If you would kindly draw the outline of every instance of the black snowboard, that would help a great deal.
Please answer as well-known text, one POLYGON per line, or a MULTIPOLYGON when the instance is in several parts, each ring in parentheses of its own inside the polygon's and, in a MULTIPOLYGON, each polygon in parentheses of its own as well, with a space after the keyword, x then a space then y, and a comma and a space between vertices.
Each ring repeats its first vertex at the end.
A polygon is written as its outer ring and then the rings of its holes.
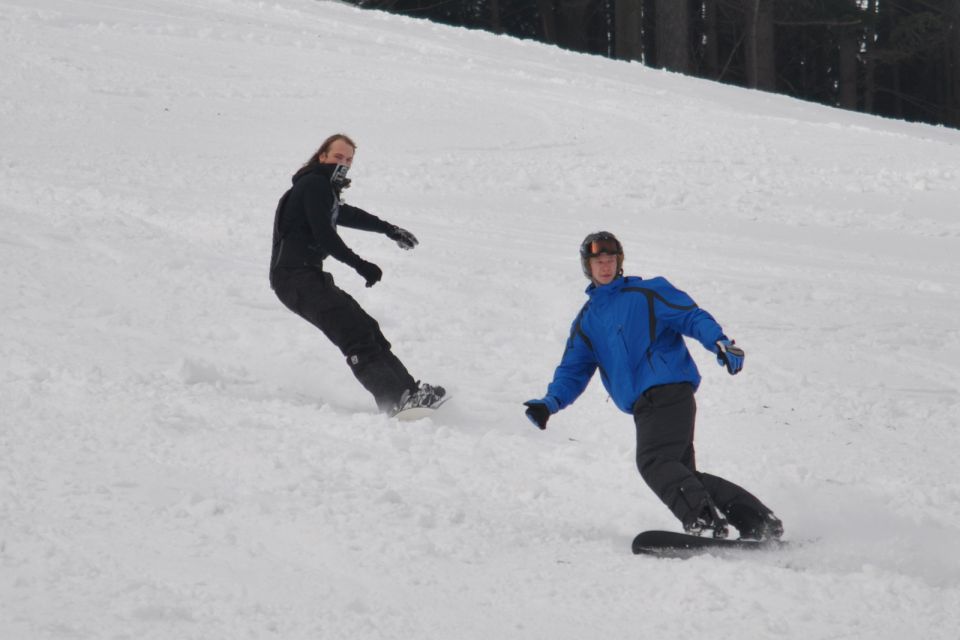
POLYGON ((783 541, 775 540, 758 541, 754 540, 728 539, 717 539, 710 537, 701 537, 677 532, 653 530, 642 532, 635 537, 632 544, 633 554, 646 554, 674 558, 686 558, 705 553, 712 553, 734 551, 749 551, 781 549, 789 543, 783 541))

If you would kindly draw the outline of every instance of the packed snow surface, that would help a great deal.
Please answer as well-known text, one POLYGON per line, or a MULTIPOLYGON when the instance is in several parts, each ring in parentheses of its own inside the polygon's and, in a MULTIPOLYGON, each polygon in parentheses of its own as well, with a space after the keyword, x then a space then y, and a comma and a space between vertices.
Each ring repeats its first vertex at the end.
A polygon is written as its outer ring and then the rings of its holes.
POLYGON ((311 0, 0 0, 0 637, 7 639, 619 638, 956 639, 960 633, 960 214, 960 132, 860 115, 502 37, 311 0), (681 561, 632 556, 629 542, 640 529, 679 527, 635 471, 633 421, 609 402, 598 379, 541 433, 524 418, 522 401, 543 395, 584 295, 577 248, 585 233, 612 230, 625 243, 628 274, 666 277, 713 314, 748 353, 743 374, 731 378, 696 342, 690 345, 702 373, 697 442, 700 467, 746 485, 776 510, 795 545, 787 551, 681 561), (359 144, 347 200, 417 234, 421 246, 406 253, 381 235, 343 230, 347 243, 386 272, 373 289, 342 264, 328 264, 338 283, 371 312, 417 379, 446 386, 455 398, 432 418, 403 424, 378 414, 333 345, 277 301, 266 282, 274 207, 297 167, 334 131, 348 132, 359 144))

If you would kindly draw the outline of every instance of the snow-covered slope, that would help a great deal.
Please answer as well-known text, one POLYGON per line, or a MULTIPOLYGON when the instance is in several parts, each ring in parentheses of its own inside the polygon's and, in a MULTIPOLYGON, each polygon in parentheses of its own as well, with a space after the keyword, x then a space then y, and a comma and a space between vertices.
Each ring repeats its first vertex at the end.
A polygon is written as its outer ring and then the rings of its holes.
POLYGON ((960 132, 872 118, 523 42, 309 0, 0 0, 0 637, 7 638, 851 638, 956 638, 960 623, 960 473, 955 459, 960 447, 960 215, 960 132), (609 403, 598 381, 541 434, 525 421, 521 401, 543 394, 583 295, 576 249, 585 233, 603 228, 617 233, 626 245, 628 273, 666 276, 711 311, 749 353, 743 374, 730 378, 696 344, 692 348, 705 378, 699 398, 698 455, 701 467, 743 483, 773 507, 800 546, 786 553, 664 562, 629 554, 630 539, 640 529, 677 527, 634 469, 632 420, 609 403), (379 415, 332 345, 274 299, 266 278, 273 210, 295 169, 333 131, 346 131, 359 143, 349 200, 419 235, 420 248, 403 253, 383 237, 344 230, 348 243, 386 272, 371 290, 350 269, 329 265, 339 283, 376 317, 415 377, 447 386, 456 398, 431 420, 400 424, 379 415))

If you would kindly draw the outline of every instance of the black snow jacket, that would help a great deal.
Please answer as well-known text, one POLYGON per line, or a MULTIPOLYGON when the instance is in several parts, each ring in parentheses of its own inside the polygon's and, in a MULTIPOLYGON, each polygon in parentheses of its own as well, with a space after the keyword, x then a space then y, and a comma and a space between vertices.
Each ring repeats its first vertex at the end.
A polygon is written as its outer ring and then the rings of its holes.
POLYGON ((340 191, 331 184, 330 179, 336 165, 330 164, 320 164, 300 169, 293 177, 293 185, 280 199, 275 216, 271 262, 271 275, 277 268, 292 268, 308 266, 321 266, 324 259, 330 255, 355 269, 363 260, 345 244, 337 232, 337 225, 368 231, 386 233, 393 229, 392 225, 361 209, 340 202, 340 191))

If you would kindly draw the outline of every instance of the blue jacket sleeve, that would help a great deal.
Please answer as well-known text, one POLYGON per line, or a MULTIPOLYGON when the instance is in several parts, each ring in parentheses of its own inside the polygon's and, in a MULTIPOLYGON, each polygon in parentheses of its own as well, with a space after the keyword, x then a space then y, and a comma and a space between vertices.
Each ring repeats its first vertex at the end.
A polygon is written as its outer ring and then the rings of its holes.
POLYGON ((553 381, 549 384, 545 401, 553 414, 573 403, 585 390, 594 372, 597 368, 597 362, 593 352, 580 328, 580 316, 574 323, 561 361, 555 371, 553 381), (554 399, 555 403, 549 400, 554 399))
POLYGON ((690 296, 663 279, 664 287, 658 291, 662 297, 656 314, 659 321, 681 334, 696 339, 709 351, 716 353, 716 341, 725 337, 721 327, 711 314, 697 306, 690 296))

